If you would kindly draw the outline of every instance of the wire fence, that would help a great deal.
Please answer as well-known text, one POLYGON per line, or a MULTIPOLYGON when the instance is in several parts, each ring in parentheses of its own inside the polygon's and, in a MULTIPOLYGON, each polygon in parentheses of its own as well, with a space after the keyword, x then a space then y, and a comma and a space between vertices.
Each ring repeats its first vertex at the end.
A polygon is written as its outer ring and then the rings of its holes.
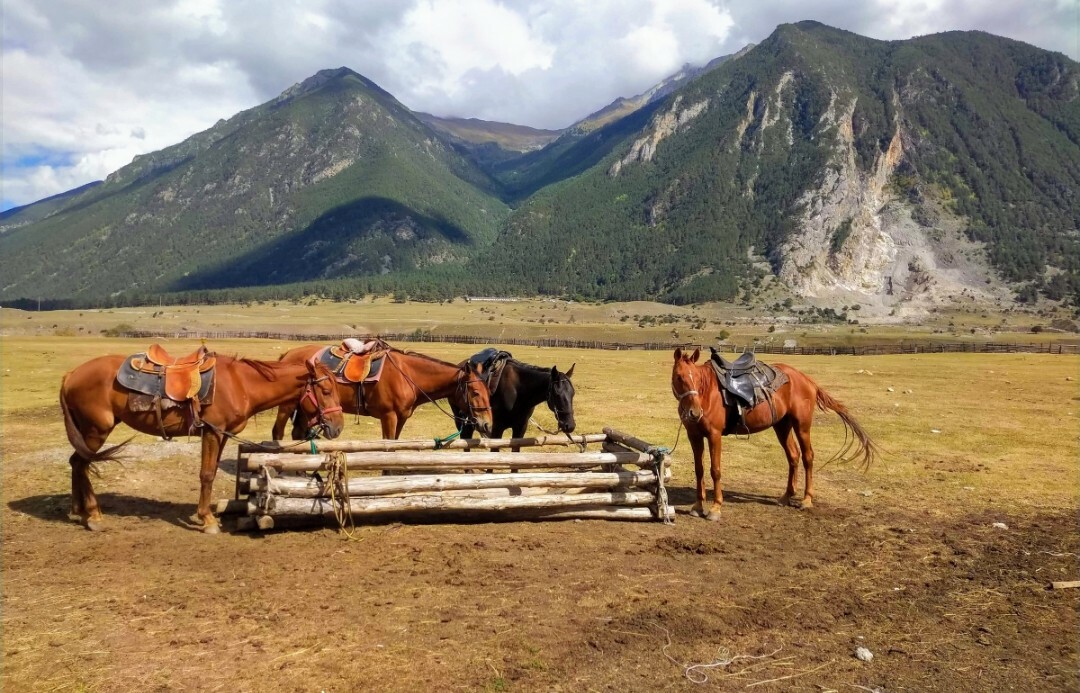
MULTIPOLYGON (((395 341, 514 346, 549 347, 584 349, 666 351, 679 347, 686 349, 711 346, 673 341, 635 343, 553 337, 535 338, 434 334, 424 332, 402 333, 384 333, 377 335, 358 335, 350 333, 304 333, 261 331, 211 330, 134 330, 117 333, 113 336, 140 339, 169 338, 178 339, 269 339, 308 342, 338 342, 345 338, 378 337, 389 342, 395 341)), ((723 343, 713 346, 725 353, 752 352, 762 354, 814 355, 878 355, 952 353, 1017 353, 1080 354, 1080 344, 1068 342, 1027 343, 908 341, 894 343, 847 345, 786 346, 771 344, 743 344, 723 343)))

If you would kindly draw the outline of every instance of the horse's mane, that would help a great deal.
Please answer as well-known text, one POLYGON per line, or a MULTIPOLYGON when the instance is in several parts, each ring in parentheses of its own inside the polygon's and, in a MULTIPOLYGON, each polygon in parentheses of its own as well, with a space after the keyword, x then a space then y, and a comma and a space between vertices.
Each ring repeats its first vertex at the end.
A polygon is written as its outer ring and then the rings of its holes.
POLYGON ((280 371, 284 368, 291 367, 295 365, 279 361, 263 361, 235 355, 231 357, 236 362, 248 365, 258 372, 260 375, 269 380, 276 380, 280 371))
POLYGON ((388 351, 397 353, 405 356, 416 357, 435 363, 453 368, 459 370, 462 368, 456 364, 448 362, 426 354, 418 352, 403 350, 386 344, 385 346, 388 351))
POLYGON ((538 373, 550 373, 551 368, 526 363, 513 358, 507 360, 517 367, 525 370, 529 370, 538 373))

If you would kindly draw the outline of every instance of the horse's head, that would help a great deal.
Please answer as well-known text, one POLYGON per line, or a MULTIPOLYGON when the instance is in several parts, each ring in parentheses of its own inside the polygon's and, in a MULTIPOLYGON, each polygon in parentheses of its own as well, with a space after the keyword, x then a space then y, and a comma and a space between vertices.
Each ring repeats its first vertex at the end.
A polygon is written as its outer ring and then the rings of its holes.
POLYGON ((338 438, 344 427, 344 418, 337 392, 335 376, 326 365, 311 358, 306 363, 309 377, 299 403, 298 411, 302 411, 307 418, 306 430, 315 429, 328 439, 338 438))
POLYGON ((685 354, 681 348, 676 348, 674 354, 674 360, 671 385, 673 394, 677 400, 680 418, 686 421, 695 422, 700 420, 703 415, 703 407, 699 388, 700 378, 698 372, 697 361, 700 356, 700 349, 695 349, 692 354, 685 354))
POLYGON ((576 426, 573 407, 573 400, 575 392, 571 379, 576 363, 565 373, 558 371, 557 367, 553 366, 550 373, 551 377, 547 397, 547 405, 556 417, 559 430, 568 434, 572 434, 576 426))
POLYGON ((483 379, 483 374, 480 365, 471 362, 467 362, 462 365, 462 373, 459 377, 459 386, 455 396, 456 402, 455 407, 467 416, 466 423, 472 424, 485 438, 492 434, 492 421, 489 389, 483 379))

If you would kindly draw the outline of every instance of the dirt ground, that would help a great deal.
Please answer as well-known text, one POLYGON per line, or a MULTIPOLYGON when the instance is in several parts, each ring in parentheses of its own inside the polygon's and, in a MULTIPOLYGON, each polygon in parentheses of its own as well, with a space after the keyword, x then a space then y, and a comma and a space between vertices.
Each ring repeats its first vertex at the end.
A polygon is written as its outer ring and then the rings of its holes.
MULTIPOLYGON (((973 449, 922 458, 911 444, 921 483, 907 484, 904 476, 865 476, 847 467, 827 467, 819 473, 813 511, 777 507, 785 470, 775 440, 758 443, 765 454, 732 463, 721 523, 687 517, 693 494, 686 439, 676 453, 676 474, 670 493, 680 512, 674 525, 603 522, 384 524, 360 527, 353 542, 331 529, 205 536, 187 527, 198 489, 194 443, 162 443, 143 436, 132 447, 137 462, 106 466, 95 483, 110 529, 92 534, 69 520, 67 449, 54 405, 20 409, 12 403, 9 383, 4 417, 2 670, 4 691, 36 691, 667 690, 757 690, 855 691, 1078 690, 1080 590, 1048 590, 1051 580, 1077 580, 1080 549, 1074 488, 1048 497, 996 498, 992 479, 988 457, 973 449), (44 433, 35 445, 17 445, 11 435, 32 432, 38 423, 44 433), (869 663, 854 657, 857 646, 874 653, 869 663)), ((226 459, 214 490, 217 497, 230 496, 235 461, 226 459)), ((1075 484, 1075 473, 1064 475, 1032 459, 1030 475, 1056 474, 1056 484, 1075 484)), ((656 406, 664 406, 663 430, 675 423, 669 393, 657 392, 656 406)), ((856 412, 874 432, 876 410, 865 406, 856 412)), ((748 441, 731 441, 727 448, 747 450, 748 441)), ((1075 441, 1075 418, 1065 424, 1075 441)))

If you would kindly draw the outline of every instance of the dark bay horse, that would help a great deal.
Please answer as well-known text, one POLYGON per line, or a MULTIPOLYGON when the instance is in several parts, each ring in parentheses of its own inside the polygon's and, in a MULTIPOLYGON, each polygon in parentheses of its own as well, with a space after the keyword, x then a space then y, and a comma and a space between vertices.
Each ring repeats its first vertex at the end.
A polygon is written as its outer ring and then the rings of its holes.
MULTIPOLYGON (((523 437, 536 406, 544 401, 556 418, 559 431, 570 434, 575 430, 573 403, 575 390, 571 380, 575 366, 563 373, 553 365, 550 369, 532 365, 510 358, 504 364, 494 388, 490 393, 492 426, 491 437, 501 438, 508 427, 513 438, 523 437)), ((466 421, 464 408, 452 400, 451 405, 461 427, 461 437, 466 438, 472 437, 475 427, 466 421)))
MULTIPOLYGON (((205 533, 217 533, 220 527, 210 508, 212 487, 224 445, 225 434, 240 434, 253 414, 288 403, 299 407, 332 438, 341 432, 344 422, 331 372, 324 366, 310 362, 284 363, 217 356, 213 401, 202 407, 200 491, 197 516, 205 533)), ((116 383, 116 376, 126 356, 110 355, 92 359, 63 376, 60 391, 60 400, 67 436, 75 451, 70 460, 72 471, 72 514, 80 516, 90 530, 102 529, 102 515, 88 475, 91 463, 115 458, 126 443, 102 449, 107 437, 120 422, 138 431, 153 435, 183 435, 190 429, 191 417, 187 407, 174 407, 162 411, 160 422, 156 411, 132 411, 129 405, 130 391, 116 383)))
MULTIPOLYGON (((805 488, 801 508, 812 508, 814 452, 810 438, 815 406, 823 411, 835 411, 845 426, 845 446, 832 459, 859 460, 866 469, 879 453, 876 445, 843 405, 818 386, 810 377, 792 367, 782 364, 771 365, 786 374, 788 379, 773 395, 771 409, 767 401, 743 412, 744 431, 752 434, 772 427, 785 453, 789 467, 787 487, 780 500, 781 504, 793 504, 794 488, 800 451, 805 472, 805 488)), ((722 503, 721 472, 721 438, 727 424, 728 411, 724 404, 716 372, 708 362, 697 364, 700 348, 689 355, 676 348, 671 383, 672 391, 678 402, 679 415, 685 426, 693 452, 698 496, 690 514, 718 521, 722 503), (707 513, 704 509, 706 498, 703 458, 704 443, 708 440, 715 502, 707 513)))
MULTIPOLYGON (((456 401, 467 412, 474 425, 486 434, 491 428, 491 415, 488 391, 476 367, 456 365, 422 354, 390 348, 386 353, 380 381, 364 386, 362 402, 359 396, 357 384, 337 382, 337 395, 346 413, 370 416, 380 420, 383 439, 398 439, 405 424, 418 406, 448 397, 456 401)), ((308 345, 293 349, 281 356, 281 362, 293 363, 306 361, 323 349, 322 345, 308 345)), ((296 408, 290 404, 283 404, 279 409, 273 429, 273 438, 278 441, 284 438, 285 428, 296 408)), ((306 431, 294 425, 292 432, 293 439, 304 439, 306 431)))

